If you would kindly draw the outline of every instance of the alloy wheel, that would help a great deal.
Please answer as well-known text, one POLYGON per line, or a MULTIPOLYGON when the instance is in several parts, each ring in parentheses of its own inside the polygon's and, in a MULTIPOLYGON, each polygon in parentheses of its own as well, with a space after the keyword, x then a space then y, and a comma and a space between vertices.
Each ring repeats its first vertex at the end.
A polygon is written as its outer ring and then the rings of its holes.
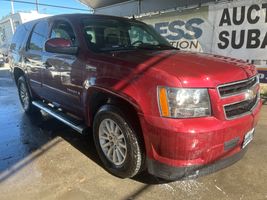
POLYGON ((99 130, 99 142, 102 150, 107 159, 114 164, 114 165, 119 166, 124 163, 127 153, 127 149, 126 140, 124 135, 119 126, 116 122, 111 119, 105 119, 100 123, 99 130))
POLYGON ((20 93, 19 91, 21 101, 22 103, 22 104, 23 107, 26 111, 29 106, 29 101, 30 101, 27 89, 24 83, 21 83, 20 86, 20 93))

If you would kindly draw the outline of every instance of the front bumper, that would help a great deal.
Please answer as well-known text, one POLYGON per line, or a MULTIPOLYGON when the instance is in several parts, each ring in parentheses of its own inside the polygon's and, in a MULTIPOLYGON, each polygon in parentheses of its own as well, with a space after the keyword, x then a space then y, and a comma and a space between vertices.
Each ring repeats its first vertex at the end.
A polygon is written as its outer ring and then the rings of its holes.
POLYGON ((245 154, 247 150, 247 148, 245 148, 233 155, 223 159, 217 161, 213 163, 208 165, 204 165, 185 167, 173 167, 159 162, 154 160, 148 159, 147 161, 148 169, 149 173, 155 176, 162 178, 166 180, 178 180, 191 178, 195 178, 215 172, 219 170, 227 167, 233 164, 242 158, 245 154))
POLYGON ((242 146, 246 132, 247 133, 255 127, 259 118, 259 112, 261 107, 261 103, 260 101, 251 114, 232 120, 222 120, 215 117, 211 117, 190 119, 172 119, 141 115, 140 118, 141 123, 146 147, 148 171, 152 174, 167 179, 174 179, 194 174, 193 171, 204 174, 213 172, 232 164, 241 158, 244 153, 242 146))

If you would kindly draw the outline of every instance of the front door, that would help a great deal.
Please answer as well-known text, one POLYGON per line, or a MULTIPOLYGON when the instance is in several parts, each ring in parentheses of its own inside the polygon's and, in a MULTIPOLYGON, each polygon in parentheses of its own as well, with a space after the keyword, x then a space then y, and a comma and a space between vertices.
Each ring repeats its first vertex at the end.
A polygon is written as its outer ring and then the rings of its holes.
MULTIPOLYGON (((46 52, 44 56, 46 67, 44 74, 44 81, 43 85, 45 89, 50 96, 48 98, 53 102, 58 104, 62 107, 78 115, 81 114, 82 116, 81 103, 82 81, 82 68, 79 64, 76 55, 69 55, 65 54, 53 53, 46 52)), ((62 38, 67 39, 72 41, 72 46, 77 46, 78 44, 75 34, 71 26, 68 21, 62 20, 57 20, 53 22, 50 38, 62 38)))

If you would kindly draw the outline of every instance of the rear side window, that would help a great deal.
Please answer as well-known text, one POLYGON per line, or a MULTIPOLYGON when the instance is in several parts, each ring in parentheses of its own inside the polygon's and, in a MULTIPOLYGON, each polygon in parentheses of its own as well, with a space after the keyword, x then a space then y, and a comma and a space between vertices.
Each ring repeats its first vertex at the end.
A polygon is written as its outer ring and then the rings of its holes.
POLYGON ((19 26, 18 26, 14 35, 12 39, 12 41, 10 47, 11 50, 18 50, 22 47, 24 40, 27 35, 27 30, 25 26, 23 25, 19 26))
POLYGON ((45 41, 47 40, 48 32, 48 23, 45 21, 39 21, 35 26, 32 33, 29 45, 29 49, 31 50, 42 51, 44 46, 45 41))

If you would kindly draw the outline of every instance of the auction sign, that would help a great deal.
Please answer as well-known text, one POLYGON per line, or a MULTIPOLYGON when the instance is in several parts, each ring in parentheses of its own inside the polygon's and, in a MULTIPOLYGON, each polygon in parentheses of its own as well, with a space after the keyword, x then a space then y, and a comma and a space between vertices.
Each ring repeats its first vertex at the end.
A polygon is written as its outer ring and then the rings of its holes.
POLYGON ((267 71, 267 1, 234 1, 230 3, 218 4, 209 7, 209 20, 214 26, 213 39, 213 43, 211 52, 218 54, 242 59, 247 61, 257 66, 259 69, 261 81, 267 83, 267 79, 266 72, 264 69, 265 67, 267 71))
POLYGON ((150 17, 145 17, 140 19, 152 26, 174 46, 180 48, 181 50, 185 50, 209 53, 232 57, 245 60, 257 66, 260 74, 260 79, 262 83, 267 83, 267 0, 238 0, 240 1, 235 1, 213 4, 209 6, 189 10, 181 12, 176 11, 150 17))

